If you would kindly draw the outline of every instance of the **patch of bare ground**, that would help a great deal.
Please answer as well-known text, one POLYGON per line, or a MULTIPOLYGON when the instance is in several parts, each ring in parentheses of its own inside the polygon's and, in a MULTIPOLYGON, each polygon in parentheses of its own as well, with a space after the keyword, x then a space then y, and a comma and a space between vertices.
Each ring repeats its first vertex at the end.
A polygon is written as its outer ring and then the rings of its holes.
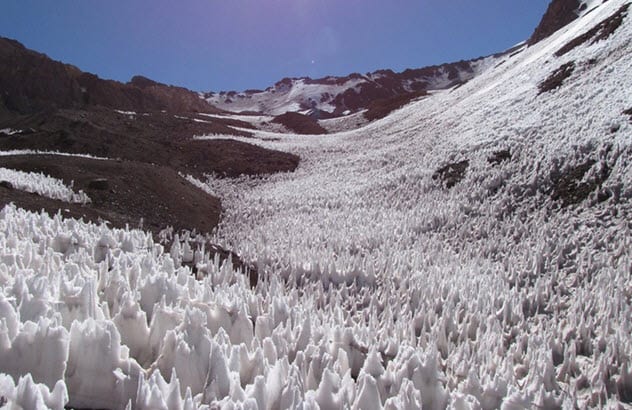
MULTIPOLYGON (((551 196, 552 199, 561 202, 562 207, 566 207, 572 205, 577 204, 587 199, 591 193, 599 189, 609 176, 611 171, 609 167, 605 164, 596 172, 588 178, 584 178, 597 161, 590 159, 578 165, 568 168, 558 175, 551 176, 553 184, 551 196)), ((609 198, 609 194, 605 192, 600 192, 597 199, 603 202, 609 198)))
POLYGON ((591 45, 606 39, 618 29, 627 15, 630 4, 628 2, 612 15, 599 23, 587 32, 575 38, 566 44, 554 54, 558 57, 562 56, 577 47, 591 40, 591 45))
POLYGON ((76 218, 82 217, 91 221, 108 220, 114 227, 138 227, 141 222, 144 228, 156 233, 168 226, 172 226, 177 230, 196 230, 200 232, 210 232, 218 223, 221 210, 220 201, 194 186, 172 169, 162 166, 122 160, 102 160, 74 157, 62 157, 51 155, 0 156, 0 163, 2 167, 28 172, 43 173, 62 180, 69 186, 72 182, 74 191, 83 190, 91 198, 91 204, 72 204, 49 199, 15 190, 0 190, 0 198, 2 205, 12 201, 18 206, 36 211, 44 209, 51 213, 55 213, 61 209, 63 213, 76 218))
POLYGON ((628 109, 624 111, 623 112, 624 115, 628 115, 630 117, 630 121, 632 121, 632 108, 628 109))
POLYGON ((374 100, 368 106, 368 108, 364 115, 367 120, 372 121, 383 118, 390 114, 392 112, 406 105, 416 99, 427 95, 426 90, 402 94, 392 97, 374 100))
POLYGON ((298 134, 309 135, 317 135, 326 134, 329 132, 319 124, 314 118, 295 112, 288 112, 274 118, 271 122, 283 125, 290 130, 298 134))
POLYGON ((565 80, 571 76, 575 69, 575 64, 573 61, 564 64, 550 74, 550 76, 538 85, 539 90, 539 94, 551 91, 558 88, 562 85, 565 80))
POLYGON ((494 151, 491 156, 488 157, 487 161, 494 166, 503 163, 503 162, 511 160, 512 156, 510 151, 508 149, 504 149, 502 150, 494 151))
POLYGON ((441 182, 447 189, 451 188, 461 181, 465 177, 466 171, 469 165, 469 160, 464 160, 462 161, 448 164, 436 170, 432 177, 434 181, 435 179, 441 182))
MULTIPOLYGON (((186 241, 194 249, 202 249, 210 254, 213 258, 217 256, 221 264, 229 260, 234 268, 241 270, 249 279, 250 286, 254 289, 257 285, 259 276, 257 268, 253 264, 245 262, 239 255, 234 252, 221 247, 208 241, 207 237, 200 235, 192 235, 188 232, 184 232, 180 239, 182 247, 186 241)), ((194 262, 183 262, 184 265, 189 266, 196 277, 203 277, 208 275, 208 270, 199 267, 194 262)), ((174 238, 173 236, 169 239, 169 243, 173 243, 174 238)))
POLYGON ((18 117, 0 123, 0 128, 9 128, 30 131, 26 134, 17 134, 0 138, 0 150, 31 149, 45 151, 58 151, 149 163, 170 167, 176 171, 200 177, 207 173, 213 173, 234 178, 242 174, 254 175, 293 171, 300 161, 296 155, 265 149, 254 145, 232 140, 195 140, 193 136, 215 134, 245 136, 253 136, 248 132, 237 130, 226 124, 222 119, 200 122, 183 115, 161 112, 122 114, 106 108, 95 108, 87 110, 56 110, 18 117))

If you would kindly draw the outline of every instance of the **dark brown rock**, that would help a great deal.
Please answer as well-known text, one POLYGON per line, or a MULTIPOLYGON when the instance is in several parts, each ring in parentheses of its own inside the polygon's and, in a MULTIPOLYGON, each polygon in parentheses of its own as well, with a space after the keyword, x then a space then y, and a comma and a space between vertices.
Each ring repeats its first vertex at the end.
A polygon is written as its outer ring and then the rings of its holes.
POLYGON ((548 37, 555 32, 573 21, 578 17, 578 12, 581 5, 580 0, 552 0, 547 9, 542 19, 529 39, 527 44, 532 45, 548 37))
POLYGON ((199 112, 216 113, 221 112, 199 97, 198 94, 180 87, 173 87, 146 80, 137 79, 128 85, 116 81, 104 80, 93 74, 83 72, 76 67, 53 60, 43 54, 27 49, 17 41, 0 37, 0 88, 3 92, 0 107, 0 120, 6 111, 27 114, 49 109, 66 108, 79 108, 96 105, 130 111, 148 111, 165 110, 181 112, 199 112))
POLYGON ((219 222, 221 208, 219 199, 208 194, 188 182, 175 171, 166 167, 130 161, 99 160, 77 157, 62 157, 51 155, 21 155, 3 157, 3 166, 27 172, 43 173, 62 180, 69 186, 72 181, 77 189, 89 186, 95 179, 108 181, 109 190, 92 189, 88 192, 91 202, 87 204, 74 204, 47 198, 17 190, 0 190, 0 208, 9 202, 14 202, 17 206, 37 212, 43 209, 52 214, 62 211, 64 216, 79 218, 95 222, 104 220, 116 227, 137 227, 142 225, 144 229, 157 233, 168 226, 178 229, 194 229, 200 232, 210 232, 219 222))
POLYGON ((141 89, 145 89, 151 87, 165 85, 160 83, 159 83, 146 77, 138 75, 136 75, 130 80, 129 84, 139 88, 141 89))
POLYGON ((45 151, 58 151, 155 164, 169 167, 186 175, 190 174, 200 178, 207 173, 215 173, 223 176, 234 177, 243 174, 254 175, 293 171, 299 163, 299 158, 295 155, 267 149, 243 142, 232 140, 195 140, 192 136, 215 134, 233 135, 251 137, 251 133, 232 128, 233 121, 214 120, 207 122, 201 122, 182 116, 159 112, 131 117, 105 108, 91 108, 87 110, 58 110, 17 117, 9 121, 0 122, 0 129, 7 128, 19 129, 36 128, 36 132, 27 137, 15 136, 0 139, 0 150, 29 149, 45 151))
POLYGON ((75 77, 80 71, 75 67, 54 61, 42 54, 27 49, 20 43, 11 39, 0 38, 0 89, 2 93, 3 104, 8 111, 15 111, 23 113, 29 113, 44 109, 59 107, 74 107, 80 105, 82 98, 82 91, 80 85, 76 82, 75 77))
POLYGON ((575 67, 575 63, 571 61, 561 66, 553 72, 552 72, 550 76, 539 84, 539 94, 546 92, 551 91, 560 87, 566 79, 570 77, 574 71, 575 67))
MULTIPOLYGON (((597 173, 591 178, 584 180, 585 174, 598 162, 592 159, 590 159, 582 163, 564 170, 561 174, 552 176, 553 187, 551 195, 552 199, 560 201, 563 207, 573 205, 581 202, 588 198, 590 194, 600 188, 610 175, 611 171, 607 165, 603 164, 599 173, 597 173)), ((611 194, 607 190, 602 190, 597 193, 597 201, 602 202, 610 198, 611 194)))
POLYGON ((466 171, 469 165, 469 160, 464 160, 459 162, 451 163, 440 168, 434 173, 432 178, 435 180, 438 180, 444 184, 446 188, 451 188, 461 181, 465 177, 466 171))

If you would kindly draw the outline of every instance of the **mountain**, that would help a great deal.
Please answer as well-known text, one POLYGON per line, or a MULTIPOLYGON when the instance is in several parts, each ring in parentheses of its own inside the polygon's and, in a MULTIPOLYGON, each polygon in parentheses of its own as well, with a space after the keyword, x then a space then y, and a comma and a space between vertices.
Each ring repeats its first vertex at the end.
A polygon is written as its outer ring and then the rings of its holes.
POLYGON ((137 75, 127 84, 103 79, 70 65, 55 61, 43 54, 27 49, 17 41, 0 37, 0 167, 10 168, 13 176, 33 173, 46 175, 85 192, 92 199, 88 202, 69 204, 59 199, 24 192, 9 183, 0 188, 0 201, 2 205, 12 202, 26 209, 55 211, 62 210, 66 216, 81 217, 94 221, 106 220, 114 226, 136 225, 143 219, 145 228, 157 233, 167 227, 209 232, 218 224, 221 210, 219 199, 210 195, 186 179, 187 175, 199 178, 211 173, 231 177, 293 171, 300 160, 295 155, 265 149, 248 143, 228 140, 200 141, 195 137, 206 135, 233 135, 251 137, 253 126, 242 121, 208 116, 222 112, 202 99, 199 94, 179 87, 165 85, 137 75))
POLYGON ((76 108, 100 106, 129 111, 156 111, 163 110, 179 112, 193 112, 216 113, 220 111, 199 98, 198 94, 183 88, 164 85, 138 77, 133 78, 130 83, 124 84, 116 81, 104 80, 93 74, 83 72, 74 66, 55 61, 43 54, 27 49, 15 40, 0 38, 0 88, 3 92, 0 98, 0 111, 10 111, 26 114, 52 108, 76 108))
POLYGON ((492 56, 468 61, 462 61, 417 69, 409 69, 399 73, 387 69, 365 74, 354 73, 344 77, 331 76, 319 79, 304 78, 285 78, 265 90, 247 90, 243 92, 210 92, 205 94, 205 98, 210 104, 227 111, 253 113, 259 113, 276 116, 289 112, 300 112, 318 119, 335 117, 352 113, 368 108, 372 102, 407 95, 412 96, 424 91, 439 90, 449 88, 466 82, 493 64, 497 57, 492 56))
POLYGON ((543 17, 531 36, 528 41, 528 44, 532 45, 547 37, 576 19, 579 15, 581 11, 587 7, 587 3, 579 0, 553 0, 549 5, 543 17))
MULTIPOLYGON (((491 56, 415 69, 408 69, 398 73, 388 70, 381 70, 364 74, 355 73, 342 77, 333 76, 317 79, 307 77, 295 78, 285 78, 264 90, 208 92, 203 95, 209 103, 224 110, 239 113, 255 113, 276 116, 289 112, 299 112, 317 119, 323 119, 342 116, 368 109, 372 103, 396 99, 409 101, 417 97, 419 93, 446 89, 463 84, 482 72, 501 61, 502 57, 519 51, 523 45, 518 45, 508 50, 491 56)), ((549 5, 542 19, 526 43, 533 45, 570 23, 587 10, 590 3, 592 9, 594 1, 568 0, 554 0, 549 5)))
MULTIPOLYGON (((143 229, 120 228, 8 206, 0 210, 0 400, 2 405, 25 408, 244 409, 626 409, 632 404, 632 223, 632 23, 630 0, 594 0, 574 20, 539 41, 508 54, 459 87, 429 93, 369 123, 355 124, 360 114, 320 120, 321 125, 344 130, 304 137, 284 130, 250 128, 247 134, 191 136, 210 124, 193 120, 218 119, 239 132, 270 117, 232 114, 192 115, 174 124, 161 115, 137 126, 189 129, 172 154, 189 144, 231 140, 301 157, 293 172, 261 175, 190 177, 185 180, 222 199, 221 222, 210 236, 162 231, 167 244, 143 229), (212 240, 231 248, 258 272, 254 282, 228 257, 221 258, 208 243, 212 240)), ((85 196, 61 174, 47 176, 35 171, 34 155, 12 159, 0 172, 0 192, 11 189, 74 203, 100 201, 101 180, 85 196)), ((180 195, 185 184, 147 163, 133 174, 115 181, 117 192, 143 173, 154 174, 140 193, 165 178, 160 194, 151 196, 144 212, 164 213, 161 195, 180 195)), ((144 114, 119 113, 110 120, 124 131, 144 114)), ((2 140, 29 137, 17 123, 2 129, 2 140)), ((181 204, 183 214, 205 206, 189 196, 181 204)), ((81 157, 75 155, 73 176, 83 182, 81 157)), ((51 157, 51 172, 66 156, 51 157)), ((133 192, 122 192, 120 197, 134 199, 133 192)), ((124 135, 111 135, 114 146, 124 135)))

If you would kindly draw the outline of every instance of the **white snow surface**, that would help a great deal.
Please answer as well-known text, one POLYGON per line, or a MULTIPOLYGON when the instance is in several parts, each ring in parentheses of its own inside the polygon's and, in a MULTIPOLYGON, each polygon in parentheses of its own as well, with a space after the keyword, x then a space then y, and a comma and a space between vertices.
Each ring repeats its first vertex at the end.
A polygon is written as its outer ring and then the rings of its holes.
POLYGON ((254 112, 259 112, 274 116, 290 111, 295 112, 301 111, 303 105, 311 106, 312 101, 316 102, 316 108, 329 112, 333 112, 335 107, 331 105, 331 97, 334 97, 347 89, 358 85, 364 80, 352 79, 340 85, 314 84, 306 83, 305 79, 293 79, 290 85, 285 84, 262 92, 252 93, 230 93, 226 94, 216 93, 206 99, 209 103, 221 109, 237 112, 247 111, 254 112), (323 95, 331 96, 326 101, 321 101, 323 95))
POLYGON ((132 117, 134 117, 138 114, 134 111, 129 111, 119 110, 115 109, 114 111, 120 114, 126 115, 132 117))
POLYGON ((231 180, 209 177, 206 189, 224 197, 225 217, 213 240, 235 250, 258 267, 260 283, 252 290, 246 277, 179 236, 168 251, 142 231, 119 230, 17 209, 10 204, 0 211, 0 374, 0 395, 11 403, 55 407, 67 396, 70 407, 158 409, 228 408, 233 409, 412 409, 629 408, 632 401, 632 227, 630 220, 632 189, 632 123, 622 112, 632 106, 632 22, 629 16, 609 40, 583 45, 558 59, 552 53, 617 10, 626 1, 610 0, 545 40, 485 72, 458 89, 437 93, 357 130, 324 136, 293 136, 261 132, 251 142, 300 154, 302 161, 295 173, 231 180), (601 189, 611 196, 600 203, 595 192, 578 204, 562 208, 547 191, 557 177, 593 160, 582 182, 609 171, 601 189), (449 190, 431 177, 444 164, 469 159, 465 179, 449 190), (559 89, 538 95, 538 84, 567 61, 575 61, 576 69, 559 89), (508 148, 512 159, 493 166, 488 160, 490 154, 508 148), (197 279, 182 262, 192 261, 197 267, 197 279))
POLYGON ((18 134, 23 132, 22 130, 18 130, 10 128, 3 128, 5 129, 0 129, 0 133, 3 133, 7 135, 11 135, 18 134))
POLYGON ((47 155, 83 158, 101 160, 113 160, 110 158, 104 157, 94 156, 90 154, 70 153, 57 151, 49 151, 39 150, 24 149, 20 150, 0 150, 0 156, 35 155, 47 155))
POLYGON ((6 168, 0 168, 0 181, 5 181, 10 183, 14 189, 21 190, 49 198, 72 203, 80 203, 85 204, 91 202, 87 194, 81 190, 77 193, 70 187, 65 184, 62 180, 40 173, 22 171, 6 168))

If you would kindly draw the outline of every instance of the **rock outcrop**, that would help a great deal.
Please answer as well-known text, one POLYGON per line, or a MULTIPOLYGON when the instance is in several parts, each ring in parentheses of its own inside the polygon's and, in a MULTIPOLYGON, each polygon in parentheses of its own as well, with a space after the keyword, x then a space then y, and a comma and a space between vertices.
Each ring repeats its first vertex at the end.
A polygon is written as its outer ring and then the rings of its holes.
POLYGON ((582 5, 579 0, 553 0, 549 5, 541 21, 528 41, 529 46, 535 44, 568 24, 577 18, 579 10, 582 5))

